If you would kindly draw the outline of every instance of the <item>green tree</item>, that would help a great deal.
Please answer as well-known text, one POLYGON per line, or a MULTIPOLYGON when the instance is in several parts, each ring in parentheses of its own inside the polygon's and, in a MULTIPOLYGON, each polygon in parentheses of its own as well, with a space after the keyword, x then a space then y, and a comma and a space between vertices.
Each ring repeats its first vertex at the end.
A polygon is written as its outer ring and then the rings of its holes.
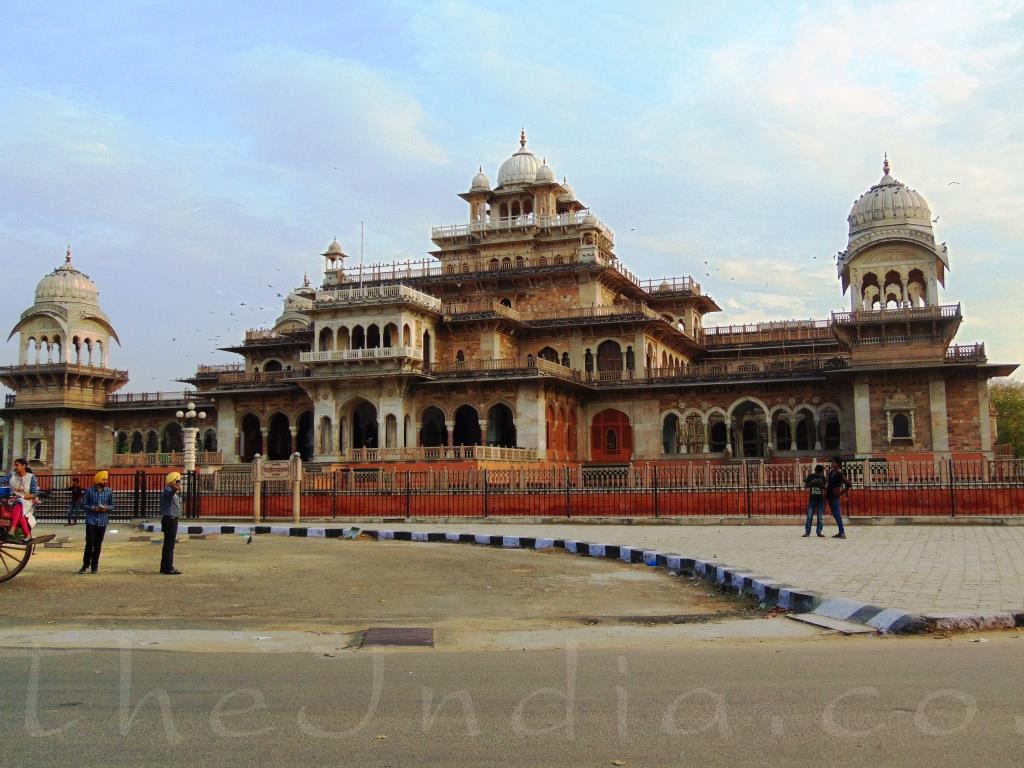
POLYGON ((994 380, 990 385, 990 399, 996 410, 997 416, 998 442, 1002 444, 1008 443, 1013 446, 1014 457, 1024 457, 1024 381, 1008 379, 994 380))

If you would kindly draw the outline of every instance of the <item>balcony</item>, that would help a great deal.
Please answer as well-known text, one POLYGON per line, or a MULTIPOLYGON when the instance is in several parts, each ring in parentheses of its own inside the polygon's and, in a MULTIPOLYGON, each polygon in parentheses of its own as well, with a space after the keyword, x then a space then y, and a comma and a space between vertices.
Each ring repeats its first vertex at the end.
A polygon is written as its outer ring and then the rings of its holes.
POLYGON ((15 406, 16 402, 16 394, 5 394, 5 408, 11 408, 15 406))
MULTIPOLYGON (((142 467, 149 466, 172 467, 179 467, 184 465, 184 452, 168 452, 166 453, 131 453, 115 454, 113 458, 113 467, 142 467)), ((223 452, 218 451, 196 453, 196 464, 204 466, 223 464, 223 452)))
POLYGON ((579 306, 574 307, 543 309, 523 314, 523 318, 528 325, 538 327, 556 325, 569 325, 582 322, 589 324, 605 322, 617 322, 625 320, 653 320, 668 323, 661 315, 645 305, 637 303, 579 306))
POLYGON ((189 402, 201 402, 205 405, 212 406, 212 400, 193 390, 173 392, 146 392, 111 394, 106 398, 106 406, 111 407, 129 408, 142 407, 172 407, 178 405, 183 405, 189 402))
POLYGON ((614 232, 586 208, 581 211, 545 216, 530 214, 513 217, 477 220, 466 224, 435 226, 431 231, 431 238, 435 240, 455 238, 473 234, 484 234, 533 228, 545 229, 561 227, 594 227, 603 233, 610 241, 614 242, 614 232))
POLYGON ((795 359, 791 357, 714 362, 673 368, 649 368, 646 377, 635 372, 619 370, 586 372, 586 382, 599 387, 607 386, 612 387, 666 383, 711 382, 733 380, 802 378, 822 376, 826 371, 844 370, 850 363, 845 357, 795 359))
POLYGON ((318 291, 316 295, 316 304, 320 307, 345 306, 360 306, 394 304, 411 304, 437 313, 441 313, 441 301, 435 297, 402 284, 364 287, 353 286, 339 289, 318 291))
POLYGON ((245 368, 244 363, 227 363, 229 364, 197 365, 196 377, 206 377, 229 373, 244 373, 245 368))
POLYGON ((908 322, 945 319, 961 319, 961 304, 952 305, 937 305, 921 307, 908 307, 888 309, 868 310, 857 310, 850 312, 833 312, 831 321, 836 325, 848 325, 875 324, 897 322, 908 322))
POLYGON ((654 298, 682 295, 701 295, 701 285, 689 276, 683 277, 669 277, 658 279, 640 280, 639 286, 654 298))
POLYGON ((953 345, 948 348, 945 355, 945 360, 947 363, 968 362, 987 362, 984 342, 966 345, 953 345))
POLYGON ((351 449, 345 457, 345 461, 353 463, 384 462, 400 462, 478 460, 523 461, 537 461, 537 453, 536 449, 520 448, 509 448, 494 446, 441 446, 437 447, 403 448, 371 448, 351 449))
POLYGON ((503 378, 527 376, 551 376, 573 381, 580 381, 580 372, 543 359, 529 356, 523 358, 499 358, 457 362, 433 363, 424 366, 424 372, 435 378, 503 378))
POLYGON ((522 323, 522 314, 518 311, 504 305, 495 299, 481 301, 444 304, 443 313, 444 322, 486 319, 490 319, 500 317, 522 323))
POLYGON ((751 324, 714 326, 702 329, 704 346, 710 347, 740 344, 803 341, 813 340, 834 341, 834 336, 831 329, 831 322, 827 320, 798 320, 794 321, 762 322, 751 324))
MULTIPOLYGON (((406 358, 419 361, 423 360, 423 349, 404 345, 390 347, 355 349, 319 351, 300 353, 300 361, 306 363, 322 363, 373 360, 384 360, 402 358, 406 358)), ((287 372, 296 376, 301 375, 293 372, 287 372)))

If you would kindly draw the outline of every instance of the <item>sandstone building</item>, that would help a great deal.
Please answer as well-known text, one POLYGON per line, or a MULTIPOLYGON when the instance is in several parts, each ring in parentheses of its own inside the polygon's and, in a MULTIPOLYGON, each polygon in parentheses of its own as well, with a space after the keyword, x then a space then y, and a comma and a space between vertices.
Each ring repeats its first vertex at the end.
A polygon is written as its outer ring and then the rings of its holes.
POLYGON ((850 296, 850 308, 824 321, 768 321, 740 326, 714 326, 705 319, 720 308, 692 277, 638 278, 616 256, 614 234, 521 138, 519 149, 501 164, 494 187, 481 169, 461 196, 468 208, 467 223, 433 228, 430 260, 355 268, 336 240, 323 253, 325 268, 320 285, 306 283, 289 294, 274 327, 249 331, 232 351, 241 357, 236 364, 202 367, 182 380, 196 388, 191 394, 121 394, 129 374, 110 367, 110 346, 118 337, 99 305, 96 287, 70 260, 41 280, 32 305, 12 328, 19 339, 18 362, 0 369, 0 380, 14 391, 5 406, 4 462, 24 453, 43 472, 179 464, 182 438, 174 413, 190 398, 209 413, 209 426, 200 432, 201 463, 208 470, 250 461, 256 453, 283 460, 295 451, 325 467, 445 462, 480 465, 775 460, 839 453, 858 458, 992 458, 995 435, 986 383, 1016 367, 988 363, 983 344, 953 345, 963 310, 938 298, 950 266, 947 247, 935 241, 930 209, 922 196, 894 178, 886 160, 881 180, 858 198, 849 214, 849 240, 839 259, 837 277, 850 296))

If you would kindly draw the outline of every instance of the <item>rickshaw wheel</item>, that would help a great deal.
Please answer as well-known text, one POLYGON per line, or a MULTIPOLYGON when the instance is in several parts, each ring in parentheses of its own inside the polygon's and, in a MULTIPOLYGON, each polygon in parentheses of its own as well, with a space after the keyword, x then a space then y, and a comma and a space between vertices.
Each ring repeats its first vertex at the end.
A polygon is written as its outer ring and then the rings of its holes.
POLYGON ((0 534, 0 583, 12 578, 22 571, 27 564, 32 554, 32 544, 21 541, 8 539, 5 534, 0 534))

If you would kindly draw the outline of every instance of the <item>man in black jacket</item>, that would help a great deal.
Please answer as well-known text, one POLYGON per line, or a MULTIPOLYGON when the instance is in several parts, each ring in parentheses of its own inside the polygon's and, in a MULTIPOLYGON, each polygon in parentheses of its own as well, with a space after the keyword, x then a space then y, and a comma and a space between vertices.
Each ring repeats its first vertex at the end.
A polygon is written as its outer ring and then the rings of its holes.
POLYGON ((833 457, 827 479, 826 500, 837 524, 839 531, 833 538, 846 539, 842 515, 840 498, 847 493, 852 486, 844 474, 840 457, 833 457))

